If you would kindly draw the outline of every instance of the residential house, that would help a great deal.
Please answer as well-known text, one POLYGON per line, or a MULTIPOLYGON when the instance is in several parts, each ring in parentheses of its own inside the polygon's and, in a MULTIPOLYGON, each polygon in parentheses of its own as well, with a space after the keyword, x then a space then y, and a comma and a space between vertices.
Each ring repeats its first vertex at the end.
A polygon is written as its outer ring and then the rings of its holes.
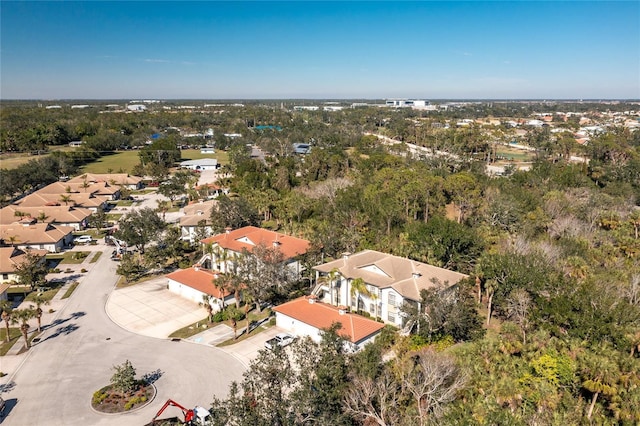
POLYGON ((59 206, 63 205, 68 206, 74 206, 88 209, 95 213, 99 208, 106 210, 108 206, 109 197, 95 195, 90 193, 73 193, 51 194, 46 194, 35 192, 21 199, 12 204, 21 208, 26 207, 59 206))
POLYGON ((79 182, 74 179, 66 182, 54 182, 35 192, 39 194, 58 195, 59 198, 62 195, 68 195, 73 196, 77 194, 89 194, 106 197, 111 200, 116 200, 120 198, 120 187, 103 182, 92 182, 85 180, 79 182))
POLYGON ((203 236, 199 234, 203 231, 208 235, 212 234, 211 222, 211 216, 216 200, 210 200, 208 201, 202 201, 191 204, 184 207, 184 216, 180 217, 179 224, 181 231, 181 239, 193 243, 203 236))
POLYGON ((2 286, 0 289, 0 300, 6 300, 6 294, 2 297, 1 293, 6 293, 5 285, 8 288, 11 284, 19 282, 19 278, 16 272, 21 264, 26 261, 28 253, 34 254, 41 257, 41 262, 46 262, 45 256, 48 252, 45 250, 29 250, 29 251, 14 247, 0 247, 0 285, 2 286))
POLYGON ((77 182, 82 183, 86 181, 90 183, 106 182, 111 186, 115 186, 122 187, 133 190, 141 189, 143 185, 142 177, 132 176, 126 173, 109 173, 105 174, 91 173, 86 173, 69 180, 69 182, 77 182))
POLYGON ((209 199, 213 199, 218 197, 221 195, 229 195, 229 188, 224 188, 214 183, 205 183, 207 184, 200 185, 196 187, 196 191, 203 196, 209 199))
POLYGON ((210 298, 209 302, 214 311, 218 311, 222 309, 223 303, 225 306, 235 302, 234 294, 216 287, 214 282, 217 277, 217 272, 212 271, 197 267, 190 267, 192 268, 178 270, 167 275, 168 283, 168 289, 174 293, 182 297, 197 303, 203 303, 205 297, 210 298))
POLYGON ((313 296, 304 296, 272 308, 276 315, 276 325, 281 328, 297 336, 308 336, 318 343, 322 337, 322 332, 338 322, 341 326, 337 333, 350 343, 351 349, 358 350, 374 340, 385 325, 359 315, 349 313, 343 308, 339 308, 316 300, 313 296))
POLYGON ((71 227, 76 231, 84 229, 88 224, 88 220, 92 213, 89 209, 61 205, 51 206, 23 207, 12 205, 8 205, 0 210, 0 225, 6 225, 11 224, 23 218, 35 219, 41 222, 57 226, 66 226, 71 227))
POLYGON ((404 325, 401 308, 405 302, 418 306, 421 302, 420 290, 436 288, 438 286, 452 287, 468 276, 464 274, 405 258, 370 250, 365 250, 354 254, 346 254, 341 258, 315 267, 317 280, 317 284, 313 292, 323 301, 329 304, 349 307, 353 310, 366 311, 374 317, 379 317, 386 323, 400 327, 404 325))
POLYGON ((56 226, 49 223, 38 223, 33 219, 29 218, 7 225, 0 225, 0 239, 6 245, 11 245, 23 249, 35 249, 46 250, 50 252, 59 252, 66 246, 70 245, 73 240, 73 228, 65 226, 56 226))
POLYGON ((251 253, 256 246, 263 245, 267 247, 277 247, 284 257, 286 266, 299 275, 303 268, 300 261, 300 256, 306 254, 310 246, 310 241, 290 236, 273 231, 252 226, 248 226, 234 230, 228 230, 223 233, 205 239, 201 241, 207 253, 201 263, 208 262, 211 268, 225 272, 229 271, 229 264, 237 257, 242 255, 244 249, 251 253), (206 247, 210 244, 210 248, 206 247))
POLYGON ((218 163, 217 159, 205 158, 204 159, 188 160, 180 163, 180 167, 186 168, 199 171, 204 170, 215 170, 220 167, 218 163))

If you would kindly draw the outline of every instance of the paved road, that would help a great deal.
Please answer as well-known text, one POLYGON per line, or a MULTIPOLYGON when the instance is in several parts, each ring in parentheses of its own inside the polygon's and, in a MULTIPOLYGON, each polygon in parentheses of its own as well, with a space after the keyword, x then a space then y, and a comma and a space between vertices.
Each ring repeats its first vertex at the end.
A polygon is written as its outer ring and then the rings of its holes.
MULTIPOLYGON (((245 366, 233 356, 219 349, 187 342, 177 342, 138 335, 125 330, 111 322, 105 311, 105 305, 116 281, 115 264, 104 254, 85 276, 80 279, 81 283, 64 307, 58 311, 57 324, 46 329, 38 342, 30 351, 15 375, 11 376, 2 396, 7 402, 6 415, 2 425, 133 425, 138 426, 148 423, 167 398, 172 398, 187 407, 200 405, 208 408, 213 395, 224 397, 232 380, 240 381, 245 366), (95 413, 90 406, 92 392, 108 384, 112 373, 111 367, 128 359, 131 361, 139 376, 159 371, 161 376, 155 383, 159 392, 153 403, 134 413, 112 416, 95 413)), ((180 412, 166 412, 167 416, 178 415, 180 412)))

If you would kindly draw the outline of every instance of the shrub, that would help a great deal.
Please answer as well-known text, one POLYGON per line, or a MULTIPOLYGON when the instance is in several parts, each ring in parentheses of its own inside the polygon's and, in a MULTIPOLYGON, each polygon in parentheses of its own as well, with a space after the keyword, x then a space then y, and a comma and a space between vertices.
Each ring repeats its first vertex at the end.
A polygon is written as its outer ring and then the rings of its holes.
POLYGON ((212 317, 212 322, 220 322, 225 321, 226 317, 226 315, 225 311, 217 311, 212 317))
POLYGON ((99 390, 93 393, 92 401, 93 405, 98 405, 102 403, 107 397, 107 393, 102 390, 99 390))
POLYGON ((269 325, 271 326, 275 326, 276 324, 276 319, 277 318, 273 317, 269 319, 269 325))

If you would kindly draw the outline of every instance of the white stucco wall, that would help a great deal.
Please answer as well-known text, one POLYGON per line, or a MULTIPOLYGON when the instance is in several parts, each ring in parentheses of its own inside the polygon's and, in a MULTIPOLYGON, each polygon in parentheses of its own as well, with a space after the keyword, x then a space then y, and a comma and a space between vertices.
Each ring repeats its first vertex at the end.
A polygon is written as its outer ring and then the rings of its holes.
POLYGON ((312 326, 295 319, 283 314, 276 312, 276 326, 285 330, 296 336, 302 336, 300 337, 308 336, 314 341, 318 343, 321 341, 321 337, 320 330, 312 326))

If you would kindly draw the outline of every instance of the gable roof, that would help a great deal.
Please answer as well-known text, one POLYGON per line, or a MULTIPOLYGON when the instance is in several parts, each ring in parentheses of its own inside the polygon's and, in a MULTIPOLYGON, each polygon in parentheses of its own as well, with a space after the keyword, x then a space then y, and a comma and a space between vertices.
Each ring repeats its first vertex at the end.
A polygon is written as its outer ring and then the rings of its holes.
POLYGON ((26 260, 27 253, 35 254, 44 257, 48 253, 47 250, 31 250, 27 251, 13 247, 0 247, 0 273, 12 273, 16 271, 18 266, 26 260))
POLYGON ((202 220, 209 226, 211 223, 211 213, 216 202, 218 201, 212 200, 208 201, 203 201, 191 204, 184 207, 184 216, 180 217, 180 226, 197 226, 202 220))
POLYGON ((342 326, 338 331, 339 335, 353 343, 357 343, 379 332, 385 325, 361 316, 349 313, 345 313, 341 314, 338 308, 327 304, 316 301, 310 303, 308 297, 303 296, 299 298, 275 307, 272 310, 295 319, 319 329, 326 329, 330 328, 332 324, 340 322, 342 326))
POLYGON ((69 204, 86 208, 92 207, 96 208, 109 201, 109 197, 87 193, 70 193, 48 194, 42 194, 37 192, 29 195, 15 202, 14 205, 22 207, 60 206, 66 204, 60 199, 64 196, 69 196, 70 199, 69 204))
POLYGON ((69 180, 68 182, 78 182, 82 183, 86 179, 87 182, 101 182, 112 183, 112 182, 116 185, 136 185, 142 181, 142 177, 132 176, 128 175, 130 174, 124 173, 98 174, 99 173, 87 173, 82 175, 77 176, 69 180))
POLYGON ((320 272, 327 273, 336 268, 344 278, 351 279, 362 278, 366 283, 383 289, 391 287, 405 298, 420 301, 420 290, 434 288, 438 282, 452 286, 468 276, 468 275, 413 260, 371 250, 365 250, 312 268, 320 272))
POLYGON ((23 212, 27 217, 38 218, 42 212, 47 217, 43 222, 52 223, 80 223, 92 214, 91 210, 72 206, 37 206, 35 207, 10 205, 0 209, 0 224, 12 224, 20 219, 16 216, 16 212, 23 212))
POLYGON ((213 281, 217 278, 217 274, 212 271, 204 269, 191 267, 187 269, 181 269, 171 273, 166 276, 167 278, 219 299, 225 298, 231 295, 231 293, 227 291, 224 292, 214 285, 213 281))
POLYGON ((310 242, 307 240, 290 236, 264 229, 251 226, 248 226, 234 230, 207 238, 201 241, 203 244, 214 243, 225 249, 237 252, 241 252, 245 249, 252 253, 254 247, 258 245, 263 244, 268 247, 276 244, 287 260, 306 253, 310 246, 310 242))
POLYGON ((0 239, 5 240, 5 244, 12 237, 16 237, 16 243, 20 245, 29 244, 48 244, 57 243, 66 236, 72 233, 74 229, 68 226, 62 226, 52 225, 48 223, 14 223, 9 225, 0 225, 0 239))

